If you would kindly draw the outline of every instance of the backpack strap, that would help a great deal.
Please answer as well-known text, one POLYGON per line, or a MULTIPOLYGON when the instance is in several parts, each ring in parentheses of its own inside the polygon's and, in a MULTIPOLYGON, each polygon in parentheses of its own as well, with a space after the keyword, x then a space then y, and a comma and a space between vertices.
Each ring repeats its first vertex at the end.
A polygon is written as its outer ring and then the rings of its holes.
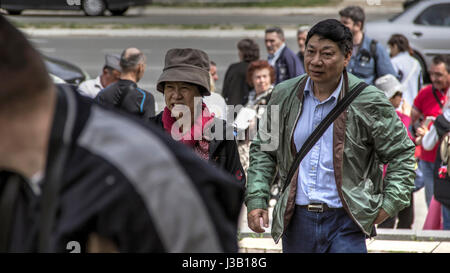
POLYGON ((59 205, 59 196, 62 180, 64 167, 69 154, 69 149, 76 117, 76 100, 72 88, 67 85, 58 85, 58 98, 56 107, 63 110, 55 116, 53 126, 60 124, 64 124, 63 128, 57 128, 58 130, 62 129, 60 138, 61 140, 54 144, 59 146, 55 154, 49 154, 47 160, 48 164, 42 189, 42 193, 41 206, 40 210, 38 248, 39 252, 53 252, 51 239, 51 235, 53 231, 56 216, 59 205))
POLYGON ((372 38, 370 45, 370 53, 373 59, 374 59, 374 63, 375 79, 379 78, 378 77, 377 64, 377 60, 376 56, 377 52, 377 40, 373 39, 372 38))
POLYGON ((1 217, 0 224, 0 252, 3 253, 8 252, 10 242, 11 234, 10 234, 13 223, 15 209, 18 198, 20 188, 21 180, 17 174, 11 174, 6 180, 3 189, 2 194, 0 197, 0 213, 1 217))

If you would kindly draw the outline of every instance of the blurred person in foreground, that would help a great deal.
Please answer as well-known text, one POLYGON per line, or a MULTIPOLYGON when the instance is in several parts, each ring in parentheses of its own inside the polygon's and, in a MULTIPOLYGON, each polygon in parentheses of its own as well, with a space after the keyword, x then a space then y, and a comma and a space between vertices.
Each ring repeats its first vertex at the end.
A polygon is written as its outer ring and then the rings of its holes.
POLYGON ((27 40, 24 35, 0 15, 0 77, 3 83, 0 93, 0 155, 0 252, 68 252, 74 248, 81 252, 237 252, 237 223, 241 205, 242 187, 227 174, 206 164, 182 145, 169 139, 157 128, 124 114, 109 110, 82 96, 70 85, 54 85, 50 79, 40 55, 27 40))

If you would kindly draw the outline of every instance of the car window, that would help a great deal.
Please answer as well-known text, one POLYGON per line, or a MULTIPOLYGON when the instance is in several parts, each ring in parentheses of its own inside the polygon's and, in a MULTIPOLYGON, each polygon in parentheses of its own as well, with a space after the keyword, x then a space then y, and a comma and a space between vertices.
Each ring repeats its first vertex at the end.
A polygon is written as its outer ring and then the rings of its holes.
POLYGON ((422 12, 416 19, 414 23, 422 25, 439 26, 443 26, 450 27, 450 4, 437 4, 439 5, 434 5, 429 7, 422 12))

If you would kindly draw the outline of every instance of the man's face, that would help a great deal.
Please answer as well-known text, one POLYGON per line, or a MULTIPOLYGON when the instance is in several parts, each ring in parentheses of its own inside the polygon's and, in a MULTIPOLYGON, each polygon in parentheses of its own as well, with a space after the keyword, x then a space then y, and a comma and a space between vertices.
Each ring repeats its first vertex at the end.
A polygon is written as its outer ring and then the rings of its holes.
POLYGON ((252 80, 256 93, 259 94, 267 90, 271 85, 271 81, 270 72, 268 68, 262 68, 264 69, 255 70, 252 76, 252 80))
POLYGON ((297 40, 300 52, 304 53, 305 51, 305 44, 308 32, 306 31, 302 32, 297 35, 297 40))
POLYGON ((117 82, 119 80, 121 73, 118 71, 114 69, 103 68, 102 81, 102 85, 103 83, 105 88, 106 87, 113 83, 117 82))
POLYGON ((341 23, 345 25, 345 26, 349 28, 353 35, 354 35, 359 32, 362 31, 361 26, 362 26, 361 22, 355 23, 351 18, 347 17, 341 17, 341 23))
POLYGON ((433 86, 439 90, 446 90, 450 85, 450 75, 446 69, 445 64, 443 63, 436 64, 432 63, 429 70, 429 73, 433 86))
POLYGON ((316 84, 321 84, 334 83, 341 75, 345 67, 348 63, 351 57, 351 51, 345 57, 336 43, 328 39, 321 38, 317 35, 313 35, 306 46, 305 57, 305 69, 307 73, 316 84))
POLYGON ((397 45, 395 44, 390 44, 388 45, 390 50, 389 51, 390 57, 393 57, 399 54, 400 53, 397 45))
POLYGON ((390 101, 394 108, 398 108, 400 106, 402 99, 402 94, 398 94, 396 95, 391 98, 390 97, 390 101))
POLYGON ((210 72, 211 76, 214 81, 214 82, 218 80, 219 78, 217 72, 217 67, 213 65, 211 65, 210 68, 210 72))
POLYGON ((267 51, 269 54, 273 54, 281 47, 284 42, 278 35, 276 32, 270 32, 265 34, 265 43, 267 50, 267 51))

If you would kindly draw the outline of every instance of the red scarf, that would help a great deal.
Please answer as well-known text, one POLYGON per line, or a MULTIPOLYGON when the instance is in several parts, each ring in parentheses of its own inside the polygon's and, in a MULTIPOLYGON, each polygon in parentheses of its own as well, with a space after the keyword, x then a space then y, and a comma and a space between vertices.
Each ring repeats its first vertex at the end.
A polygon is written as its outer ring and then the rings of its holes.
POLYGON ((199 155, 205 159, 205 152, 207 153, 209 146, 209 142, 203 138, 203 130, 205 126, 212 122, 214 117, 214 113, 211 114, 208 109, 204 103, 202 103, 202 114, 198 115, 193 125, 189 131, 182 135, 182 132, 172 132, 172 128, 176 121, 176 119, 171 115, 171 111, 166 107, 164 109, 162 120, 164 128, 169 134, 176 134, 176 139, 181 139, 180 141, 186 145, 195 149, 197 153, 202 153, 199 155), (195 140, 193 136, 202 136, 202 140, 195 140))

